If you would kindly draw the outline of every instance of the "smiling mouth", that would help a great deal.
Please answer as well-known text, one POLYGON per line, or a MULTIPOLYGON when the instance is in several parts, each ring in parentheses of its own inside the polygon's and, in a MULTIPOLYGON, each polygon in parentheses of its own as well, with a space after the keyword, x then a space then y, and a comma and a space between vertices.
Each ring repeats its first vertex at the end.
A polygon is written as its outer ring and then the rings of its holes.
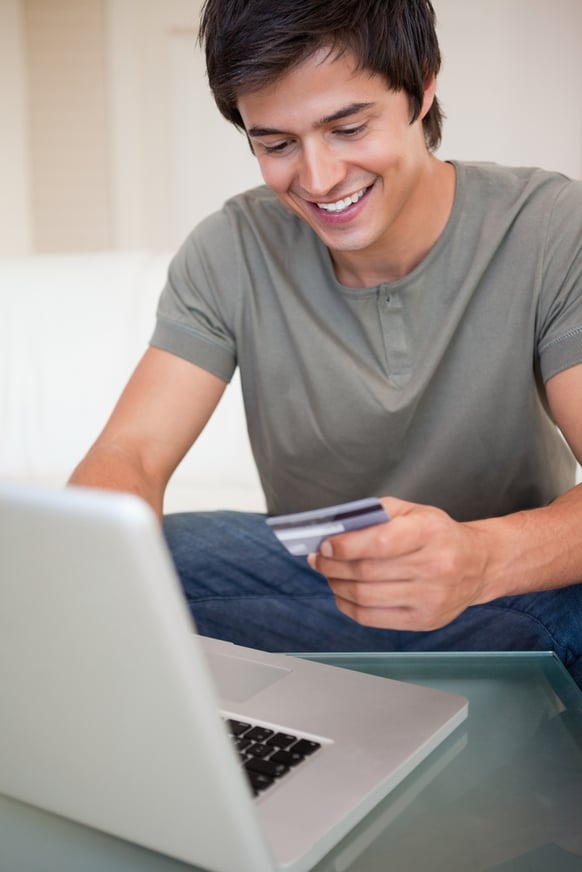
POLYGON ((317 208, 328 213, 338 213, 343 212, 356 203, 366 194, 370 187, 366 187, 352 195, 334 202, 332 203, 316 203, 317 208))

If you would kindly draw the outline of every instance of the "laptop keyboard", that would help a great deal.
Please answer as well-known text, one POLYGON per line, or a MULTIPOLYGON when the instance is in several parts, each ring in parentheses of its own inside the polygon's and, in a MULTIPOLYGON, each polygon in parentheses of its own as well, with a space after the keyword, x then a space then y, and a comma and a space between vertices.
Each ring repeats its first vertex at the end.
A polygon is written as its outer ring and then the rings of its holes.
POLYGON ((256 796, 276 782, 304 761, 321 747, 320 743, 297 736, 256 725, 249 722, 225 718, 225 722, 229 731, 254 794, 256 796))

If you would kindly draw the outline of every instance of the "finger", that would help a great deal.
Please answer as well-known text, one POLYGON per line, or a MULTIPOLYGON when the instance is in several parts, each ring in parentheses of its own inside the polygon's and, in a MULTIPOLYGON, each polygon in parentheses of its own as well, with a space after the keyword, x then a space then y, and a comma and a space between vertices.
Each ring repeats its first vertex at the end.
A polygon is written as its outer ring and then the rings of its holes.
POLYGON ((330 585, 338 609, 362 625, 378 628, 408 630, 419 632, 431 631, 450 623, 462 610, 449 604, 444 608, 438 603, 433 603, 419 598, 414 586, 407 582, 388 585, 381 591, 378 585, 353 584, 342 580, 332 579, 330 585))
POLYGON ((424 543, 422 520, 416 515, 411 514, 360 530, 340 534, 325 540, 322 544, 319 552, 323 558, 350 561, 366 558, 377 559, 392 559, 402 557, 420 550, 424 543))
POLYGON ((450 623, 465 607, 465 603, 449 598, 441 587, 420 586, 413 581, 395 581, 387 584, 365 583, 331 577, 328 581, 339 609, 360 623, 388 629, 397 628, 391 623, 381 624, 381 614, 387 619, 391 613, 400 615, 399 622, 406 611, 406 629, 418 631, 432 630, 450 623))
POLYGON ((374 608, 365 608, 346 600, 337 597, 335 601, 338 610, 359 624, 370 628, 402 631, 415 629, 415 618, 414 611, 407 607, 374 608))
POLYGON ((409 583, 396 581, 386 585, 370 582, 363 582, 352 579, 332 577, 327 579, 330 587, 335 596, 354 605, 364 608, 377 608, 381 607, 394 608, 409 606, 410 600, 409 583))
POLYGON ((429 632, 436 630, 446 625, 447 621, 441 621, 420 613, 414 608, 404 607, 365 609, 348 602, 336 599, 336 605, 339 611, 359 624, 371 628, 398 631, 429 632))
POLYGON ((308 560, 311 567, 329 579, 333 578, 358 583, 371 583, 405 581, 409 581, 417 577, 419 573, 413 561, 397 558, 384 559, 368 558, 353 560, 345 560, 323 557, 319 554, 311 555, 308 560))
POLYGON ((423 507, 423 504, 416 503, 407 501, 393 497, 382 497, 380 501, 389 518, 395 518, 403 516, 423 507))
MULTIPOLYGON (((384 528, 388 522, 393 524, 393 518, 401 519, 408 514, 423 507, 417 504, 390 497, 385 497, 380 500, 391 521, 357 531, 353 531, 323 540, 319 552, 327 557, 334 556, 334 548, 338 557, 342 559, 355 559, 366 554, 370 540, 374 541, 378 532, 378 528, 384 528)), ((403 554, 409 549, 404 532, 405 528, 400 533, 400 549, 403 554)), ((314 558, 309 555, 308 560, 312 568, 316 569, 314 558)), ((413 525, 409 528, 414 531, 413 525)))

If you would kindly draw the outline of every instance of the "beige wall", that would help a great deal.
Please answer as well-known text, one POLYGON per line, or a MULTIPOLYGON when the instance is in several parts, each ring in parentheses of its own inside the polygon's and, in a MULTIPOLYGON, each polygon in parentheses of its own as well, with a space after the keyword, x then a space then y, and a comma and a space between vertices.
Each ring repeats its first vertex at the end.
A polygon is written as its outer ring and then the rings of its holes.
MULTIPOLYGON (((0 254, 35 250, 95 250, 101 248, 175 248, 189 227, 231 193, 256 183, 260 176, 243 139, 220 118, 210 97, 194 42, 199 0, 0 0, 0 106, 3 134, 0 140, 0 254)), ((448 115, 441 156, 495 160, 508 163, 538 164, 582 178, 582 105, 578 95, 582 74, 582 2, 571 0, 435 0, 444 62, 438 90, 448 115)))
POLYGON ((244 140, 217 112, 207 84, 201 53, 196 44, 197 22, 201 0, 108 0, 109 82, 110 87, 113 212, 115 245, 122 248, 139 247, 173 249, 197 221, 220 206, 228 195, 261 182, 257 166, 244 140))
POLYGON ((23 9, 29 106, 30 172, 32 199, 33 243, 36 251, 107 249, 112 244, 109 145, 109 115, 107 103, 106 63, 107 57, 105 0, 24 0, 23 9))
POLYGON ((28 124, 27 113, 28 106, 27 97, 24 40, 20 0, 0 0, 0 127, 2 131, 0 141, 0 253, 25 254, 32 248, 32 213, 30 201, 28 124))

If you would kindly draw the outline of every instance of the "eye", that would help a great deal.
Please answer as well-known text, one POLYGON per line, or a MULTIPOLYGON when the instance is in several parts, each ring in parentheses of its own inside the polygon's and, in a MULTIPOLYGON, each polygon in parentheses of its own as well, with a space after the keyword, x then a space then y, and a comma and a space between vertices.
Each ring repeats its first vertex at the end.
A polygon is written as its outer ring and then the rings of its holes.
POLYGON ((336 130, 336 133, 342 136, 349 137, 354 137, 361 133, 365 131, 367 125, 364 123, 355 126, 349 127, 343 127, 336 130))
POLYGON ((267 154, 279 154, 284 152, 291 144, 289 140, 285 140, 273 144, 261 143, 260 142, 260 146, 263 152, 267 154))

